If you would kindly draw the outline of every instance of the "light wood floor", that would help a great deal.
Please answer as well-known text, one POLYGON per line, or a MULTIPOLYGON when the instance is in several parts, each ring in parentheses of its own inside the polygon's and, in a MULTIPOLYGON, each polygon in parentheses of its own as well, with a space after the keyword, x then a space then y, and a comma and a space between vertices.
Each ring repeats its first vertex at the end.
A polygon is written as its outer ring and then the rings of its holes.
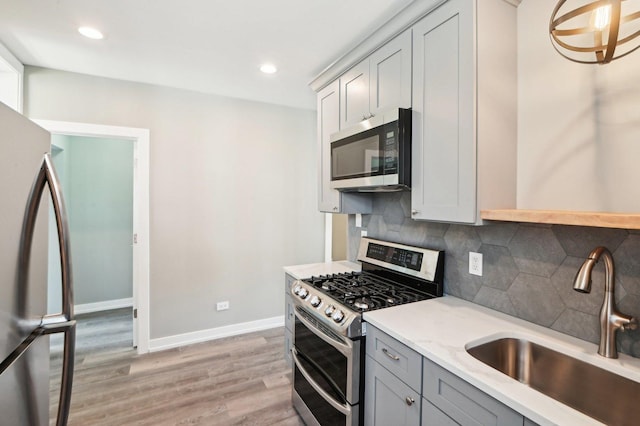
MULTIPOLYGON (((290 403, 290 371, 283 358, 284 328, 279 328, 138 356, 132 348, 130 309, 110 311, 105 315, 90 314, 78 316, 76 364, 69 426, 110 425, 304 425, 290 403)), ((52 336, 51 353, 51 425, 55 424, 60 377, 61 341, 52 336)))

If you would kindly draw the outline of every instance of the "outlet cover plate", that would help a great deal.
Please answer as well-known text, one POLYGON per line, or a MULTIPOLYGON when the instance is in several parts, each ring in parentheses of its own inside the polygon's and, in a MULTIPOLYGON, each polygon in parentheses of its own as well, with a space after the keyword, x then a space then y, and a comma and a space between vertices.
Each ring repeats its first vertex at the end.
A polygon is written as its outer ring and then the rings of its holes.
POLYGON ((483 257, 482 253, 473 252, 469 252, 469 273, 473 275, 482 276, 483 274, 483 257))

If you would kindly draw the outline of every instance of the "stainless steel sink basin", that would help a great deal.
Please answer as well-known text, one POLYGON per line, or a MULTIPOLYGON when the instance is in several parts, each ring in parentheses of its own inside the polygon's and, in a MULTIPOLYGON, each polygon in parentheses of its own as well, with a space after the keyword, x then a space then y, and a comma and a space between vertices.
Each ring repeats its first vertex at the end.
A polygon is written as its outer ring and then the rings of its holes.
POLYGON ((640 425, 640 383, 631 380, 524 339, 504 338, 467 348, 467 352, 484 363, 542 393, 608 425, 640 425))

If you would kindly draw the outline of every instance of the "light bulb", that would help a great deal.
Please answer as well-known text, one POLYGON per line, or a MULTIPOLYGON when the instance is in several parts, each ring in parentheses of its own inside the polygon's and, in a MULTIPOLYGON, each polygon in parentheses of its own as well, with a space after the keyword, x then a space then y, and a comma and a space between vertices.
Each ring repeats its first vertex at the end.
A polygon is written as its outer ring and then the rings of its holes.
POLYGON ((598 30, 602 30, 607 27, 610 23, 611 17, 611 5, 605 5, 607 6, 602 6, 598 8, 594 11, 594 27, 598 30))

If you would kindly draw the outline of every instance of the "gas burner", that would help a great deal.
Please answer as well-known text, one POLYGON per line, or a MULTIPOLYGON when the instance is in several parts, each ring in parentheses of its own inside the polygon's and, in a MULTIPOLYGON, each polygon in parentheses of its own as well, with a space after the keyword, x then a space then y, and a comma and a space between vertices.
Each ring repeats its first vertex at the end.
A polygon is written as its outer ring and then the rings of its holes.
POLYGON ((324 290, 331 290, 331 289, 334 284, 334 282, 330 280, 326 280, 328 281, 323 281, 321 284, 321 288, 324 290))
POLYGON ((367 310, 370 308, 370 304, 365 300, 354 301, 354 307, 355 307, 361 310, 367 310))

